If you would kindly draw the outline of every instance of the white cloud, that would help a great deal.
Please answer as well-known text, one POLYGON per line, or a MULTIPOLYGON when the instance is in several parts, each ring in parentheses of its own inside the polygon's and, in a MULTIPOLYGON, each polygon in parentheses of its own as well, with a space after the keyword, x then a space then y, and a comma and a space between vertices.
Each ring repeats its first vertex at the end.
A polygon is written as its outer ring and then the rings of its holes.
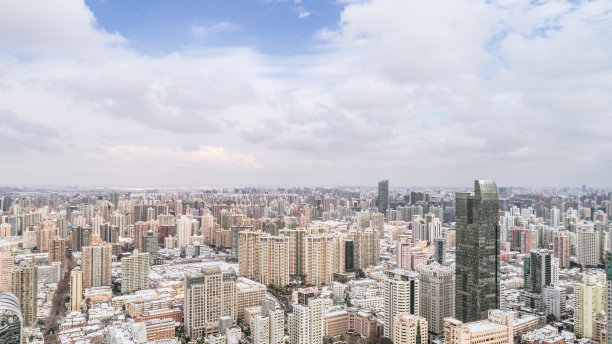
POLYGON ((260 166, 252 155, 239 153, 228 153, 223 147, 205 146, 201 146, 196 149, 190 150, 175 148, 154 148, 149 146, 127 145, 120 145, 101 148, 108 157, 124 162, 137 163, 153 161, 157 163, 170 164, 201 165, 220 165, 237 168, 256 168, 260 166))
MULTIPOLYGON (((141 165, 147 165, 147 184, 164 183, 169 174, 179 173, 178 184, 198 184, 203 172, 210 184, 241 182, 248 184, 365 184, 387 176, 396 185, 467 183, 478 176, 497 179, 499 184, 610 184, 606 172, 612 164, 606 152, 612 149, 612 98, 612 6, 608 1, 568 2, 513 0, 483 2, 444 0, 436 6, 425 0, 400 2, 391 0, 345 1, 338 28, 322 28, 317 38, 321 41, 309 54, 294 56, 266 56, 251 48, 203 49, 153 57, 134 52, 120 33, 109 33, 98 28, 92 13, 81 1, 39 6, 41 11, 28 12, 29 1, 13 1, 0 12, 0 104, 11 116, 11 139, 24 127, 27 139, 12 142, 36 152, 21 156, 14 148, 1 150, 0 174, 24 183, 37 178, 50 183, 73 183, 65 175, 73 175, 76 182, 94 185, 141 183, 141 165), (42 175, 27 165, 32 158, 58 173, 42 175), (106 175, 97 169, 96 160, 113 167, 114 174, 106 175), (158 161, 168 162, 158 170, 158 161)), ((192 34, 201 37, 241 30, 236 24, 222 22, 206 26, 193 26, 192 34)))
POLYGON ((194 36, 202 38, 219 34, 224 33, 228 33, 237 32, 242 30, 242 26, 231 22, 220 22, 209 26, 205 26, 195 25, 191 27, 191 32, 194 36))
POLYGON ((310 16, 310 12, 306 11, 303 7, 299 7, 298 10, 298 16, 300 19, 305 18, 309 16, 310 16))

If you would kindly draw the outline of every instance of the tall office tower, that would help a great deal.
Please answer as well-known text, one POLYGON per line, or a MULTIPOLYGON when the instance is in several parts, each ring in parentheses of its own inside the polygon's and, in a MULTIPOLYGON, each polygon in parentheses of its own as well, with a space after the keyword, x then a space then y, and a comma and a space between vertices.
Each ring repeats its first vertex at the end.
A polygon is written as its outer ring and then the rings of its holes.
POLYGON ((90 246, 92 242, 92 238, 91 236, 92 232, 90 227, 72 227, 72 252, 81 252, 84 246, 90 246))
POLYGON ((191 226, 192 221, 190 218, 185 216, 186 217, 182 217, 176 221, 176 235, 178 248, 189 244, 189 239, 191 236, 191 230, 192 224, 191 226))
POLYGON ((400 236, 396 243, 396 264, 399 269, 407 270, 411 270, 412 244, 407 236, 404 237, 400 236))
POLYGON ((435 259, 440 265, 444 265, 444 259, 445 243, 445 239, 441 238, 439 238, 434 240, 435 250, 435 259))
POLYGON ((12 276, 14 268, 14 259, 9 252, 0 252, 0 291, 12 291, 12 276))
POLYGON ((553 275, 554 271, 553 266, 553 258, 550 251, 540 249, 538 250, 531 250, 529 261, 529 271, 526 271, 525 276, 525 288, 537 294, 541 294, 543 289, 553 283, 553 275))
POLYGON ((560 225, 560 209, 559 209, 555 206, 553 206, 550 210, 550 220, 549 218, 550 227, 554 228, 558 228, 560 225))
POLYGON ((140 290, 149 288, 149 270, 150 264, 149 257, 149 253, 141 253, 136 250, 135 249, 132 255, 121 260, 122 271, 121 292, 125 294, 140 290))
POLYGON ((259 260, 259 266, 260 274, 258 278, 259 282, 267 286, 271 285, 280 286, 285 286, 289 284, 289 238, 282 236, 274 236, 264 235, 260 237, 259 260))
POLYGON ((500 309, 500 287, 499 264, 500 249, 499 244, 499 221, 498 196, 496 184, 492 181, 476 180, 474 193, 456 193, 456 283, 455 308, 456 318, 464 322, 470 322, 487 319, 489 309, 500 309))
POLYGON ((331 285, 333 270, 333 236, 329 235, 307 235, 305 243, 305 283, 309 285, 319 286, 320 285, 331 285))
POLYGON ((22 339, 23 317, 18 298, 12 293, 5 291, 0 291, 0 343, 15 344, 22 343, 22 339))
POLYGON ((344 272, 350 271, 354 271, 355 269, 354 254, 355 249, 354 246, 354 241, 352 240, 345 239, 343 244, 344 250, 343 248, 344 256, 344 272))
POLYGON ((578 231, 576 234, 576 249, 577 263, 585 267, 596 267, 599 263, 599 242, 598 233, 594 231, 590 230, 586 230, 582 231, 578 231))
POLYGON ((125 216, 117 211, 111 215, 111 226, 115 226, 119 228, 119 233, 120 237, 123 237, 125 225, 126 225, 125 220, 125 216))
POLYGON ((378 211, 383 214, 386 214, 386 212, 389 207, 389 184, 388 180, 383 180, 378 183, 378 211))
POLYGON ((149 253, 149 260, 151 265, 153 265, 158 255, 158 236, 154 234, 152 230, 149 230, 145 236, 143 238, 143 252, 148 253, 149 253))
POLYGON ((92 235, 99 237, 100 237, 100 226, 104 223, 104 219, 99 215, 97 215, 92 218, 91 223, 92 231, 92 235))
POLYGON ((16 268, 13 272, 12 281, 12 293, 18 298, 21 308, 21 312, 23 316, 23 322, 24 326, 28 327, 34 324, 37 318, 37 304, 38 282, 38 268, 35 266, 24 266, 16 268))
POLYGON ((288 321, 290 344, 319 344, 323 343, 325 327, 324 323, 325 319, 325 300, 318 298, 308 298, 307 304, 301 303, 293 307, 293 313, 289 314, 288 321))
POLYGON ((278 234, 289 237, 289 275, 296 275, 303 276, 304 272, 305 254, 304 249, 305 251, 306 229, 288 229, 284 230, 280 230, 278 234))
POLYGON ((184 319, 185 331, 193 338, 215 333, 219 331, 219 325, 218 321, 220 317, 225 316, 231 317, 236 321, 236 276, 234 271, 221 271, 219 267, 203 268, 202 273, 185 276, 184 283, 184 319))
POLYGON ((428 343, 428 321, 424 318, 417 315, 413 315, 406 313, 401 313, 396 316, 394 321, 392 334, 391 338, 394 344, 424 344, 428 343))
POLYGON ((570 263, 571 241, 569 235, 565 232, 558 232, 553 238, 553 247, 554 257, 559 259, 559 267, 563 269, 570 267, 570 263))
POLYGON ((83 288, 97 287, 102 286, 107 286, 111 284, 112 250, 112 245, 108 244, 95 244, 97 245, 83 247, 83 261, 82 265, 83 269, 83 288))
POLYGON ((384 336, 391 339, 394 321, 397 316, 402 313, 407 313, 417 315, 420 313, 420 293, 419 274, 416 272, 397 269, 393 269, 388 272, 384 282, 384 298, 385 308, 384 331, 384 336))
POLYGON ((605 286, 606 275, 601 272, 596 274, 584 274, 582 283, 576 283, 574 286, 575 297, 574 298, 574 332, 578 338, 588 338, 593 339, 593 321, 595 317, 604 307, 606 295, 605 286))
POLYGON ((71 272, 70 281, 70 300, 71 304, 70 308, 72 312, 80 312, 81 309, 82 299, 83 273, 79 267, 75 267, 71 272))
POLYGON ((419 295, 420 303, 419 315, 427 319, 430 340, 437 339, 444 336, 444 318, 455 317, 454 306, 455 308, 455 278, 454 267, 448 266, 442 266, 435 262, 429 265, 420 265, 418 271, 420 273, 419 282, 420 286, 419 295))
POLYGON ((139 221, 134 224, 134 241, 133 241, 135 249, 140 250, 142 250, 142 239, 144 235, 148 232, 148 227, 149 229, 148 223, 143 221, 139 221))
POLYGON ((61 262, 61 268, 62 276, 66 271, 67 267, 66 266, 66 249, 67 239, 61 239, 56 237, 49 240, 49 264, 53 262, 61 262))
POLYGON ((260 273, 260 243, 260 239, 263 232, 243 231, 239 232, 239 246, 238 253, 239 271, 240 275, 251 279, 258 280, 260 273))

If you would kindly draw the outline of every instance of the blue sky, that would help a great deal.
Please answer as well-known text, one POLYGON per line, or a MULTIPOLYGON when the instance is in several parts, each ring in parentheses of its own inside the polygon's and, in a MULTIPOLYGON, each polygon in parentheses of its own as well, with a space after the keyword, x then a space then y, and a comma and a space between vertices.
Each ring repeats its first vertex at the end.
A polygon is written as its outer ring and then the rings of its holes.
POLYGON ((313 45, 322 44, 316 36, 318 31, 324 28, 336 29, 344 6, 336 1, 324 0, 295 2, 285 1, 243 0, 239 1, 217 0, 194 0, 176 1, 154 0, 141 1, 128 0, 124 1, 88 0, 87 4, 96 17, 98 26, 109 32, 120 32, 129 42, 129 46, 143 53, 153 55, 163 55, 179 50, 203 47, 250 46, 265 54, 286 55, 308 53, 313 45), (199 34, 196 28, 212 28, 222 23, 221 29, 209 34, 199 34))

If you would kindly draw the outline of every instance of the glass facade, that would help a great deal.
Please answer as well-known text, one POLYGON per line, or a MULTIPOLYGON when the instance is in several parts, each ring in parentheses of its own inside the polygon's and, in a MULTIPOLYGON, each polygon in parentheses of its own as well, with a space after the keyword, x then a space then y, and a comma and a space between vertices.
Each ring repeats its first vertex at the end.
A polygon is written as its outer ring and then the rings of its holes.
POLYGON ((455 317, 463 322, 470 322, 487 319, 489 309, 499 309, 500 302, 499 257, 500 253, 499 240, 499 222, 498 193, 496 184, 491 181, 476 180, 474 193, 456 193, 456 298, 455 317))

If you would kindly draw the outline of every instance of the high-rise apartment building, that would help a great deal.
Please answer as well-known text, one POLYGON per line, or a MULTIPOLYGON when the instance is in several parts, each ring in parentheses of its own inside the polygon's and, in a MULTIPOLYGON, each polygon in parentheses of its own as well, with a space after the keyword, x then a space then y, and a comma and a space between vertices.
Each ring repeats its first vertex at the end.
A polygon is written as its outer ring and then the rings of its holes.
POLYGON ((429 265, 420 265, 418 269, 420 286, 419 295, 420 304, 419 315, 427 319, 429 335, 430 340, 437 339, 444 336, 444 318, 455 317, 454 306, 455 308, 455 278, 454 267, 450 266, 442 266, 435 262, 429 265))
POLYGON ((325 327, 324 323, 325 319, 325 300, 318 298, 308 298, 306 304, 301 303, 293 307, 293 313, 289 314, 288 319, 288 326, 289 330, 290 344, 319 344, 323 343, 325 327))
POLYGON ((305 247, 306 235, 307 233, 305 229, 285 229, 279 231, 279 234, 289 237, 289 274, 302 276, 304 275, 305 255, 305 247))
POLYGON ((333 257, 334 259, 333 244, 334 238, 330 235, 310 235, 306 237, 305 246, 305 280, 306 284, 315 286, 324 285, 331 285, 333 270, 333 257))
POLYGON ((132 255, 121 260, 122 271, 121 292, 125 294, 140 290, 149 288, 149 270, 150 264, 149 253, 142 253, 135 249, 132 255))
POLYGON ((401 313, 396 316, 394 321, 392 334, 391 338, 394 344, 424 344, 428 343, 428 321, 423 317, 406 313, 401 313))
POLYGON ((240 231, 238 234, 239 247, 238 252, 239 271, 240 275, 252 279, 257 280, 260 275, 260 253, 259 251, 261 247, 260 243, 260 239, 262 235, 262 232, 247 231, 240 231))
POLYGON ((565 232, 558 232, 553 238, 553 247, 554 257, 559 259, 559 267, 563 269, 570 267, 570 259, 571 245, 570 236, 565 232))
POLYGON ((399 269, 410 270, 411 268, 412 247, 412 243, 410 242, 409 237, 405 236, 404 237, 400 236, 396 243, 396 264, 399 269))
POLYGON ((593 321, 598 313, 605 307, 606 295, 606 275, 602 273, 589 273, 584 275, 582 283, 576 283, 574 286, 574 332, 578 338, 588 338, 593 339, 593 321))
POLYGON ((139 221, 134 224, 134 235, 133 242, 135 249, 140 250, 142 250, 142 240, 148 231, 149 227, 148 223, 143 221, 139 221))
POLYGON ((0 291, 0 343, 12 343, 17 344, 22 343, 22 329, 24 325, 22 313, 18 298, 13 293, 6 291, 0 291))
POLYGON ((102 286, 107 286, 111 284, 112 252, 112 245, 108 244, 99 244, 99 243, 92 246, 83 246, 83 260, 82 264, 83 272, 83 288, 97 287, 102 286))
POLYGON ((38 268, 35 266, 22 266, 14 269, 12 276, 12 293, 18 298, 23 318, 23 322, 24 326, 31 326, 36 322, 37 316, 37 305, 38 283, 38 268))
POLYGON ((61 268, 62 274, 66 271, 67 267, 66 266, 66 249, 67 239, 63 239, 55 237, 49 240, 49 264, 53 262, 61 262, 61 268))
POLYGON ((12 291, 12 276, 14 268, 14 259, 9 252, 0 252, 0 291, 12 291))
POLYGON ((387 272, 387 275, 384 281, 384 305, 385 309, 384 330, 384 336, 391 339, 393 326, 395 319, 399 314, 404 313, 419 315, 420 311, 420 292, 419 273, 412 271, 394 269, 387 272))
POLYGON ((289 284, 289 238, 282 236, 274 236, 264 235, 260 237, 259 260, 259 276, 258 281, 267 286, 271 285, 280 286, 285 286, 289 284))
POLYGON ((560 209, 559 209, 555 206, 553 206, 550 210, 550 217, 549 221, 550 227, 554 228, 558 228, 560 225, 560 209))
POLYGON ((577 263, 585 267, 595 267, 599 264, 600 256, 599 258, 600 251, 599 247, 600 243, 599 240, 599 236, 597 232, 592 230, 584 230, 576 232, 576 251, 577 263))
POLYGON ((236 275, 234 271, 223 271, 218 267, 212 267, 210 268, 204 268, 200 274, 190 275, 185 276, 184 283, 184 319, 185 331, 193 338, 204 336, 219 332, 219 318, 223 316, 231 317, 235 322, 236 318, 236 275))
POLYGON ((378 211, 383 214, 386 214, 386 212, 389 207, 389 184, 388 180, 383 180, 378 183, 378 211))
POLYGON ((70 281, 70 304, 71 302, 70 310, 73 312, 80 312, 82 303, 82 299, 83 273, 79 267, 75 267, 71 272, 70 281))
POLYGON ((469 322, 486 319, 490 309, 498 309, 500 305, 500 287, 499 264, 500 249, 499 244, 499 202, 496 184, 492 181, 476 180, 475 185, 475 191, 471 193, 456 193, 456 285, 455 308, 456 318, 464 322, 469 322))

